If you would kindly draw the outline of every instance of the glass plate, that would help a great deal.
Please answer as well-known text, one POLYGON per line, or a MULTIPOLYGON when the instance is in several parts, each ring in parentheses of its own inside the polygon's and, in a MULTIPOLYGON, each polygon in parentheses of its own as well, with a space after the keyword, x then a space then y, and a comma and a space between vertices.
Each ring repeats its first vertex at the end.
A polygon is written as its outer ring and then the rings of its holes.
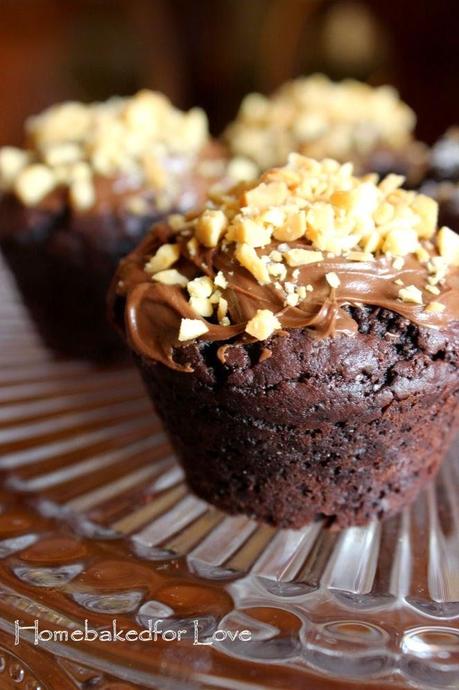
POLYGON ((57 360, 42 347, 12 287, 4 268, 0 273, 2 295, 0 341, 0 469, 2 476, 0 527, 0 687, 33 690, 83 688, 122 690, 129 688, 227 688, 245 690, 276 688, 327 690, 331 688, 459 688, 459 482, 457 454, 452 451, 437 480, 403 514, 383 522, 334 533, 318 522, 299 531, 274 529, 242 517, 228 517, 191 494, 135 372, 129 365, 103 369, 84 362, 57 360), (151 641, 65 640, 61 634, 84 629, 84 621, 95 632, 113 631, 113 620, 122 631, 154 628, 167 634, 151 641), (14 642, 15 620, 40 630, 40 645, 34 645, 34 630, 19 630, 19 645, 14 642))

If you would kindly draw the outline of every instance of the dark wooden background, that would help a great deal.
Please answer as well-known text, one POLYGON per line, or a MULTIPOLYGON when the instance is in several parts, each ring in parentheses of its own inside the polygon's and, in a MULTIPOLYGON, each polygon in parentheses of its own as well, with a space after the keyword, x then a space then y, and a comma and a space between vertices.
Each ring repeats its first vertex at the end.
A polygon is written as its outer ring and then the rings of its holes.
POLYGON ((208 111, 213 132, 218 133, 234 114, 241 97, 249 90, 270 91, 287 78, 318 70, 337 78, 352 76, 376 83, 393 82, 419 115, 418 135, 431 141, 459 118, 459 4, 458 0, 169 0, 0 0, 0 144, 20 142, 23 117, 61 99, 102 99, 114 93, 128 94, 144 86, 161 89, 183 108, 198 104, 208 111))

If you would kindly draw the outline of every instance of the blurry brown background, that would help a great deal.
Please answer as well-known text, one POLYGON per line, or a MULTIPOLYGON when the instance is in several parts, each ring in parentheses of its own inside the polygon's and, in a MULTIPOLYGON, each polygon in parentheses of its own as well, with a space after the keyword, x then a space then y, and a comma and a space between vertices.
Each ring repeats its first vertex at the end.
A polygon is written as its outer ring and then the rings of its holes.
POLYGON ((453 122, 459 122, 459 4, 458 0, 169 0, 0 0, 0 143, 20 143, 22 119, 54 102, 65 99, 98 100, 113 94, 129 94, 146 85, 164 91, 181 107, 199 104, 207 110, 213 131, 217 134, 235 113, 240 99, 248 90, 270 91, 287 78, 319 70, 335 78, 352 76, 375 83, 394 83, 404 98, 418 113, 418 135, 431 141, 453 122))

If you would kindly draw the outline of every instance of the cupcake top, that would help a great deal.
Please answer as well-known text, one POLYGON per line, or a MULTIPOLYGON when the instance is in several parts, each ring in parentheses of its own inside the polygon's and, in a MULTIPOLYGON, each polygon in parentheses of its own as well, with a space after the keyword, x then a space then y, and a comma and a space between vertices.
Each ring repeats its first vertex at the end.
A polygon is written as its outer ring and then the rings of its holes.
POLYGON ((234 153, 248 157, 257 163, 261 169, 285 163, 290 152, 295 151, 318 159, 331 157, 344 162, 350 160, 357 161, 377 148, 401 149, 411 141, 416 121, 414 112, 400 99, 396 90, 390 86, 374 87, 352 80, 333 82, 323 75, 314 75, 307 78, 300 78, 286 83, 269 98, 257 93, 248 95, 243 101, 236 119, 227 129, 226 137, 234 153))
POLYGON ((11 193, 26 207, 45 205, 48 197, 61 193, 67 195, 70 206, 76 211, 84 212, 126 202, 133 213, 146 211, 145 197, 154 196, 154 204, 159 210, 171 208, 179 197, 185 209, 193 206, 193 184, 184 184, 184 177, 195 175, 218 179, 225 169, 222 150, 210 141, 206 114, 197 107, 185 113, 174 107, 166 97, 159 93, 144 90, 129 98, 112 98, 105 102, 88 104, 69 102, 54 106, 26 121, 26 149, 7 147, 0 149, 0 191, 11 193))
POLYGON ((256 182, 239 185, 226 193, 212 198, 202 213, 170 216, 168 223, 156 226, 137 249, 121 263, 112 292, 126 300, 125 327, 131 346, 138 352, 177 369, 187 368, 174 361, 174 349, 196 340, 240 342, 265 341, 273 335, 287 336, 289 329, 305 328, 315 337, 356 334, 357 324, 349 308, 370 305, 394 311, 419 326, 441 329, 459 319, 459 237, 445 226, 437 230, 437 203, 429 197, 399 188, 404 178, 393 174, 380 181, 375 174, 355 178, 351 163, 341 164, 328 158, 321 162, 292 153, 286 166, 266 171, 256 182))

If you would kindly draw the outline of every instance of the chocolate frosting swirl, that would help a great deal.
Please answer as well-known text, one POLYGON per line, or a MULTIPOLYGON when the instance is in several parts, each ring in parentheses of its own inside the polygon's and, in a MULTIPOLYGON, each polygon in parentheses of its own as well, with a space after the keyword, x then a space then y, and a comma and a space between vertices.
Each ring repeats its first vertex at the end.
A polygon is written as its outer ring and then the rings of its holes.
MULTIPOLYGON (((420 327, 447 329, 452 322, 459 321, 459 268, 450 268, 436 296, 431 299, 445 306, 442 312, 427 312, 424 306, 403 302, 399 297, 399 280, 421 289, 425 287, 428 274, 428 268, 413 255, 406 256, 402 269, 394 269, 393 262, 388 256, 376 257, 374 261, 353 261, 342 256, 329 258, 294 269, 288 268, 287 280, 295 269, 297 283, 313 287, 307 298, 294 307, 285 306, 283 296, 274 284, 260 285, 249 271, 239 264, 231 247, 210 249, 202 247, 194 256, 190 256, 185 239, 176 234, 166 223, 155 227, 134 252, 122 261, 113 282, 110 300, 113 307, 120 298, 125 302, 123 330, 132 348, 139 354, 178 370, 192 371, 174 360, 174 349, 185 345, 177 340, 181 318, 197 319, 196 314, 187 300, 186 290, 178 286, 155 283, 144 269, 146 261, 165 242, 177 242, 180 246, 180 258, 176 268, 189 279, 205 274, 212 278, 222 270, 229 284, 222 292, 228 303, 230 326, 219 325, 213 317, 204 320, 208 328, 202 340, 213 342, 249 342, 253 339, 245 332, 246 325, 259 309, 268 309, 276 315, 283 329, 277 333, 284 336, 289 329, 307 328, 312 336, 322 338, 339 334, 353 335, 357 330, 357 324, 344 306, 372 305, 396 312, 420 327), (332 289, 324 276, 332 271, 339 275, 341 285, 332 289)), ((280 244, 274 241, 259 252, 268 254, 280 244)), ((293 247, 308 247, 304 239, 289 244, 293 247)), ((431 255, 436 255, 432 248, 431 255)))

